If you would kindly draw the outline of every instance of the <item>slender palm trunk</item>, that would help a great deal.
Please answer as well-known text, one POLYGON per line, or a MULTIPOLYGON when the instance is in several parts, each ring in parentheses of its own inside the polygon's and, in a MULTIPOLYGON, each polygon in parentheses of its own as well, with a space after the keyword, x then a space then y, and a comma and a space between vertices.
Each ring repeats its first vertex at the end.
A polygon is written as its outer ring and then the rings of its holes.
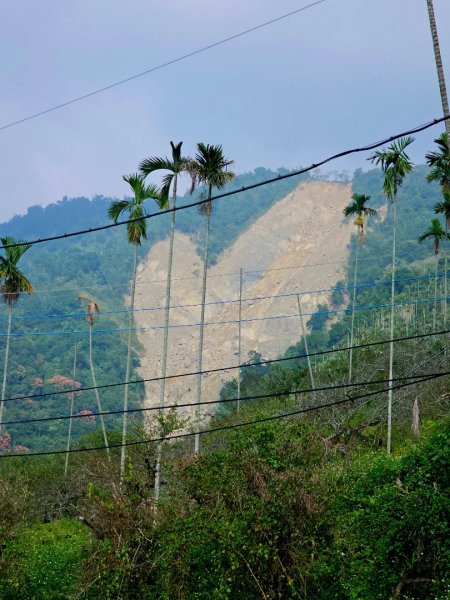
POLYGON ((434 295, 434 304, 433 325, 433 332, 436 331, 437 308, 437 304, 438 282, 438 270, 439 258, 439 254, 436 254, 435 273, 434 295))
POLYGON ((127 434, 128 408, 129 382, 131 362, 131 344, 132 336, 133 316, 136 282, 137 260, 137 245, 135 245, 134 263, 133 272, 131 302, 131 306, 129 322, 128 342, 127 351, 126 371, 125 378, 126 383, 124 387, 123 423, 122 432, 122 442, 120 468, 120 479, 123 480, 125 468, 126 448, 127 434))
MULTIPOLYGON (((72 392, 70 398, 70 413, 68 433, 67 441, 66 456, 65 460, 64 477, 68 476, 67 475, 71 440, 72 424, 73 418, 74 400, 75 392, 72 392)), ((75 383, 76 374, 77 360, 77 343, 75 343, 74 348, 74 357, 72 378, 75 383)))
MULTIPOLYGON (((433 1, 431 0, 427 0, 428 13, 432 38, 435 57, 436 67, 439 85, 442 105, 444 116, 450 115, 445 79, 441 55, 436 23, 434 12, 433 1)), ((448 139, 450 142, 450 120, 446 119, 445 124, 448 139)))
MULTIPOLYGON (((92 354, 92 327, 93 326, 89 325, 89 358, 91 373, 97 404, 100 420, 102 430, 104 439, 105 448, 106 448, 109 460, 111 460, 107 435, 103 417, 102 410, 96 379, 94 366, 92 354)), ((126 380, 128 381, 128 377, 126 380)))
POLYGON ((396 200, 394 197, 393 208, 393 234, 392 257, 391 286, 391 301, 390 324, 390 339, 389 370, 389 380, 388 403, 387 438, 387 453, 390 454, 392 446, 392 411, 393 391, 392 386, 394 351, 394 345, 393 341, 394 337, 394 317, 395 309, 394 305, 395 299, 395 280, 396 258, 396 237, 397 215, 397 207, 396 200))
POLYGON ((240 269, 239 299, 238 325, 238 367, 239 365, 237 376, 237 412, 240 412, 241 383, 241 371, 240 367, 241 363, 241 333, 242 311, 242 300, 243 278, 243 271, 241 267, 240 269))
POLYGON ((310 378, 311 383, 311 387, 313 391, 313 397, 315 403, 316 401, 315 384, 314 379, 310 357, 308 348, 307 339, 303 318, 300 297, 297 293, 297 302, 298 310, 300 321, 305 350, 310 378))
POLYGON ((6 391, 7 374, 9 357, 10 343, 11 332, 12 320, 12 307, 10 304, 9 308, 8 321, 8 326, 6 342, 6 348, 4 361, 4 369, 3 376, 2 391, 0 407, 0 434, 1 432, 1 426, 3 421, 4 403, 6 391))
MULTIPOLYGON (((204 253, 202 289, 201 307, 200 328, 198 355, 197 394, 196 402, 197 402, 195 418, 195 430, 194 451, 197 455, 199 451, 200 410, 201 400, 202 374, 201 376, 202 367, 204 332, 205 302, 206 298, 207 273, 208 265, 209 244, 210 230, 211 208, 207 203, 207 212, 205 222, 204 253)), ((211 193, 212 189, 209 185, 209 191, 208 198, 211 198, 211 193)))
MULTIPOLYGON (((447 255, 448 253, 448 242, 447 247, 445 252, 444 261, 444 306, 443 325, 445 331, 447 324, 447 281, 448 259, 447 255)), ((448 236, 448 220, 446 217, 445 222, 445 228, 446 236, 448 236)))
MULTIPOLYGON (((160 397, 160 408, 164 407, 165 401, 165 391, 167 367, 168 345, 170 314, 171 290, 171 283, 173 259, 173 251, 175 230, 176 212, 172 212, 171 229, 169 247, 166 287, 166 299, 163 346, 161 368, 160 397)), ((163 441, 157 443, 157 452, 155 469, 154 492, 155 520, 160 491, 160 477, 162 450, 163 441)), ((175 209, 176 205, 177 189, 177 177, 176 173, 174 177, 173 198, 172 208, 175 209)), ((160 410, 160 418, 163 412, 160 410)))
POLYGON ((352 362, 353 350, 352 350, 354 338, 354 331, 355 309, 356 305, 357 273, 358 269, 359 247, 359 242, 357 242, 356 254, 354 274, 354 278, 353 295, 352 302, 351 325, 350 336, 349 367, 349 383, 351 383, 352 377, 352 362))

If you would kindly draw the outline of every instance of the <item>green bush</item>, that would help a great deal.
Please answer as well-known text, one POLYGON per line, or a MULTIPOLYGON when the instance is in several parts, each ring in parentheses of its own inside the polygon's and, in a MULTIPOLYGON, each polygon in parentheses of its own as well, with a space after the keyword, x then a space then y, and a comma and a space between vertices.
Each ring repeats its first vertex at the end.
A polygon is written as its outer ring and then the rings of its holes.
POLYGON ((448 524, 450 517, 450 428, 448 426, 400 458, 381 457, 360 460, 353 468, 344 484, 342 495, 336 498, 330 510, 336 518, 333 546, 318 561, 315 567, 317 581, 327 581, 328 594, 320 598, 344 597, 353 600, 380 600, 411 597, 417 599, 444 598, 450 555, 448 524))
POLYGON ((70 592, 76 588, 77 579, 87 555, 89 536, 85 526, 73 520, 64 519, 53 521, 49 523, 37 523, 25 529, 13 540, 7 544, 2 553, 2 563, 8 563, 7 570, 0 574, 0 599, 5 600, 61 600, 68 598, 70 592))

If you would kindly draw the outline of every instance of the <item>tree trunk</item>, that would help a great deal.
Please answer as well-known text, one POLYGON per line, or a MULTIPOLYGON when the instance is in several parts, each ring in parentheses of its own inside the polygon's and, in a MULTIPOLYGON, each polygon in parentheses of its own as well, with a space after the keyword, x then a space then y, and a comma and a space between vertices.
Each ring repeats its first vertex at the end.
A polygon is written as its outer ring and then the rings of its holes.
POLYGON ((108 455, 109 460, 111 460, 110 455, 108 440, 105 427, 104 420, 102 413, 102 410, 96 379, 94 367, 92 355, 92 325, 89 325, 89 359, 91 372, 95 395, 96 397, 98 410, 100 414, 100 421, 103 434, 105 447, 108 455))
MULTIPOLYGON (((446 330, 447 324, 447 281, 448 259, 448 250, 449 244, 447 243, 445 251, 444 262, 444 307, 443 324, 444 330, 446 330)), ((448 230, 449 222, 446 218, 446 227, 445 232, 448 237, 448 230)))
MULTIPOLYGON (((194 451, 197 455, 199 451, 199 439, 200 417, 201 394, 202 378, 201 372, 202 368, 204 333, 205 302, 206 298, 207 273, 208 265, 209 241, 210 231, 211 207, 207 205, 208 207, 205 223, 205 239, 203 270, 201 307, 200 330, 198 354, 197 395, 196 401, 197 403, 195 418, 195 430, 194 451)), ((211 198, 211 187, 210 185, 209 190, 208 198, 211 198)))
POLYGON ((354 324, 356 301, 356 294, 358 262, 359 254, 359 243, 357 242, 356 254, 354 274, 354 282, 352 303, 351 326, 350 336, 349 367, 349 383, 351 383, 352 377, 352 358, 353 350, 352 350, 354 338, 354 324))
POLYGON ((299 315, 301 326, 307 362, 310 378, 311 383, 311 387, 313 391, 313 397, 315 403, 316 401, 315 384, 313 374, 310 357, 308 348, 307 341, 306 333, 303 320, 303 316, 301 307, 301 303, 299 295, 297 293, 297 302, 299 315))
POLYGON ((448 292, 447 287, 447 277, 448 261, 447 256, 445 256, 445 260, 444 267, 445 271, 444 280, 444 298, 445 296, 444 305, 444 330, 446 329, 447 325, 447 296, 448 292))
POLYGON ((437 331, 436 330, 437 308, 437 304, 438 282, 438 270, 439 258, 439 254, 436 254, 435 275, 434 296, 434 303, 433 324, 433 332, 437 331))
MULTIPOLYGON (((170 317, 171 287, 171 283, 173 259, 173 251, 175 230, 176 212, 172 213, 168 260, 166 287, 166 297, 165 314, 164 331, 163 346, 161 368, 160 397, 160 409, 165 406, 165 391, 167 367, 169 327, 170 317)), ((156 520, 157 507, 160 491, 160 477, 162 450, 162 446, 163 442, 158 442, 157 447, 157 452, 155 468, 154 487, 154 496, 155 518, 156 520)), ((172 208, 175 209, 176 205, 177 189, 177 173, 174 177, 173 198, 172 208)))
POLYGON ((387 453, 390 454, 392 446, 392 409, 393 393, 392 386, 393 370, 394 348, 393 337, 394 339, 394 313, 395 309, 394 305, 395 299, 395 283, 396 239, 397 211, 396 198, 394 198, 393 207, 393 234, 392 257, 391 288, 391 301, 390 324, 390 339, 389 370, 389 380, 388 403, 387 436, 387 453))
POLYGON ((12 307, 10 304, 9 308, 8 321, 8 326, 6 342, 6 346, 3 378, 2 389, 1 401, 0 406, 0 434, 2 431, 2 427, 4 407, 4 403, 6 391, 7 374, 9 357, 10 341, 12 321, 12 307))
MULTIPOLYGON (((444 116, 449 116, 450 114, 444 73, 441 55, 438 36, 433 4, 433 0, 427 0, 428 13, 432 38, 435 57, 436 67, 439 85, 442 105, 444 116)), ((448 118, 445 122, 445 126, 449 143, 450 141, 450 121, 448 118)))
POLYGON ((137 244, 135 248, 132 285, 131 304, 129 323, 129 328, 127 354, 126 369, 124 392, 123 416, 122 439, 121 457, 120 466, 120 478, 122 482, 125 469, 126 447, 127 434, 128 400, 129 387, 128 384, 130 375, 131 357, 131 346, 132 334, 133 316, 136 281, 137 259, 137 244))
MULTIPOLYGON (((68 469, 69 455, 71 440, 73 410, 74 408, 74 400, 75 392, 71 392, 70 409, 70 415, 68 433, 66 455, 65 462, 64 477, 66 477, 68 469)), ((73 371, 72 376, 74 382, 76 377, 77 357, 77 343, 75 343, 74 348, 74 354, 73 371)))
POLYGON ((242 310, 242 300, 243 278, 243 272, 241 267, 240 270, 239 298, 238 326, 238 367, 239 365, 237 376, 237 412, 240 413, 241 382, 241 332, 242 310))

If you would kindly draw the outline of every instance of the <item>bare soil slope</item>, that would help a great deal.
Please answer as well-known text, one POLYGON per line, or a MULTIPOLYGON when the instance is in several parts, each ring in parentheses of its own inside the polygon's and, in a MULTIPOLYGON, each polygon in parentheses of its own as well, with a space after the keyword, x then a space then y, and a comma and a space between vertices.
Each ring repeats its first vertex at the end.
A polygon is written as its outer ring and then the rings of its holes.
MULTIPOLYGON (((217 264, 208 271, 207 302, 203 365, 204 370, 237 364, 238 332, 238 302, 220 303, 225 300, 237 300, 239 295, 239 269, 244 271, 242 315, 242 361, 246 360, 250 350, 258 351, 266 358, 274 358, 299 339, 301 332, 295 292, 313 291, 302 296, 302 312, 310 313, 329 298, 329 292, 313 292, 332 286, 344 276, 349 241, 353 228, 352 222, 343 223, 342 210, 351 197, 351 184, 316 181, 303 183, 260 218, 221 256, 217 264), (244 301, 248 298, 278 295, 282 297, 244 301)), ((201 278, 201 260, 196 253, 195 244, 186 236, 177 232, 175 240, 171 306, 185 305, 171 310, 169 344, 168 374, 196 371, 199 330, 198 323, 200 316, 201 278)), ((167 264, 168 240, 156 244, 138 269, 136 304, 136 326, 147 329, 138 334, 145 351, 141 357, 140 373, 145 379, 160 375, 163 334, 164 310, 144 310, 153 307, 163 307, 165 302, 165 283, 167 264)), ((190 376, 166 381, 166 403, 195 403, 195 376, 190 376)), ((223 383, 237 375, 235 370, 202 376, 202 400, 216 400, 223 383)), ((146 389, 146 401, 149 406, 159 403, 159 383, 148 383, 146 389)), ((205 407, 204 416, 213 413, 214 407, 205 407)), ((186 409, 185 417, 192 416, 191 409, 186 409)))

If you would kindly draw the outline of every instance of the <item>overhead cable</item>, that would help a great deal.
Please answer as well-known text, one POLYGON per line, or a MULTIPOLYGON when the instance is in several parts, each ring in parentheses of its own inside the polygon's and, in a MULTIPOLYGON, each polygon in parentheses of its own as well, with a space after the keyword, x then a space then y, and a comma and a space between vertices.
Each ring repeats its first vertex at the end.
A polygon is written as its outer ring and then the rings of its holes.
MULTIPOLYGON (((313 268, 319 266, 347 263, 353 264, 357 260, 346 258, 336 261, 329 261, 296 265, 255 270, 256 269, 243 270, 243 275, 258 273, 264 273, 305 268, 313 268)), ((80 286, 71 288, 69 287, 58 288, 38 289, 33 288, 33 295, 41 293, 70 292, 79 292, 80 286)), ((113 283, 103 284, 97 283, 93 286, 89 286, 89 289, 94 289, 120 287, 129 287, 132 283, 129 281, 125 283, 113 283)), ((239 271, 224 273, 208 273, 208 279, 222 277, 237 276, 241 275, 239 271)), ((392 253, 388 254, 358 258, 358 262, 379 260, 382 258, 392 258, 392 253)), ((162 280, 136 281, 136 287, 153 284, 166 283, 166 279, 160 279, 162 280)), ((203 278, 199 274, 198 276, 178 277, 173 277, 171 281, 185 281, 203 278)), ((397 252, 395 256, 410 256, 411 250, 401 252, 397 252)))
POLYGON ((28 241, 23 241, 0 246, 1 250, 9 247, 30 246, 46 242, 64 239, 77 236, 110 229, 127 224, 150 219, 183 210, 203 205, 219 199, 232 196, 247 191, 306 173, 336 159, 352 154, 364 152, 368 151, 406 136, 421 132, 447 120, 450 116, 434 119, 423 125, 413 128, 401 133, 390 136, 378 142, 361 147, 339 152, 307 167, 283 175, 279 174, 278 176, 247 186, 242 186, 241 188, 218 194, 210 198, 202 199, 186 204, 167 209, 163 211, 147 214, 137 218, 120 221, 104 225, 71 232, 28 241))
MULTIPOLYGON (((340 309, 331 309, 308 312, 302 312, 303 316, 325 315, 342 313, 361 312, 386 308, 411 305, 433 303, 437 301, 441 301, 450 300, 450 297, 434 297, 412 300, 399 301, 392 304, 388 303, 375 305, 351 306, 340 309)), ((0 337, 10 337, 19 338, 41 336, 64 335, 85 334, 90 330, 86 329, 69 329, 65 330, 56 330, 6 333, 0 333, 0 337)), ((231 319, 220 321, 213 321, 205 322, 203 326, 212 326, 242 323, 261 322, 284 319, 298 318, 300 314, 296 313, 262 317, 252 317, 239 320, 235 319, 231 319)), ((92 334, 116 333, 120 333, 132 331, 153 331, 165 329, 166 325, 156 325, 144 327, 120 327, 104 329, 96 328, 92 328, 92 334)), ((172 324, 167 326, 170 329, 190 328, 200 326, 199 321, 194 323, 178 324, 172 324)))
POLYGON ((0 127, 1 131, 60 109, 102 93, 129 82, 170 66, 202 53, 236 39, 285 19, 325 2, 327 0, 319 0, 255 26, 198 49, 166 62, 150 68, 146 70, 92 91, 41 111, 27 116, 15 121, 6 124, 0 127))
MULTIPOLYGON (((374 393, 370 393, 351 398, 346 398, 325 404, 312 406, 287 413, 283 413, 269 417, 261 418, 250 421, 243 422, 202 430, 198 432, 190 432, 172 435, 165 437, 160 437, 109 445, 110 449, 156 443, 187 438, 199 434, 203 435, 268 422, 319 410, 326 408, 351 402, 383 393, 390 389, 395 390, 433 380, 446 375, 450 374, 450 371, 441 374, 427 377, 419 381, 409 382, 404 383, 384 389, 374 393)), ((6 454, 0 455, 0 459, 13 458, 17 457, 24 458, 35 456, 44 456, 105 450, 107 446, 96 446, 85 448, 73 448, 64 450, 33 452, 22 454, 6 454)))
POLYGON ((209 375, 209 374, 256 367, 291 361, 332 354, 382 345, 412 340, 438 336, 450 333, 450 330, 442 330, 444 331, 431 332, 409 336, 398 337, 391 340, 382 340, 338 348, 329 349, 321 351, 300 354, 274 359, 270 359, 211 369, 191 372, 146 378, 130 381, 99 385, 95 386, 81 387, 55 391, 11 397, 4 400, 5 403, 23 400, 35 400, 58 395, 82 392, 98 389, 107 389, 129 385, 134 385, 153 382, 158 382, 163 379, 168 380, 200 375, 209 375))
MULTIPOLYGON (((377 282, 365 282, 334 287, 303 291, 286 292, 280 294, 250 297, 240 299, 234 298, 206 302, 204 306, 211 306, 229 304, 244 303, 307 295, 338 291, 346 291, 352 289, 369 288, 392 284, 391 280, 377 282)), ((0 316, 0 320, 19 320, 57 318, 86 318, 86 311, 77 311, 79 312, 65 313, 31 314, 7 316, 0 316)), ((103 310, 101 315, 111 315, 158 311, 166 310, 167 307, 162 306, 141 308, 109 310, 103 310)), ((394 283, 408 283, 446 277, 447 273, 440 273, 423 276, 394 279, 394 283)), ((180 304, 172 305, 168 307, 171 310, 200 307, 202 303, 193 303, 191 304, 180 304)))
MULTIPOLYGON (((199 406, 218 405, 237 402, 241 401, 260 400, 298 394, 310 394, 318 392, 339 390, 349 388, 366 386, 415 379, 421 379, 426 380, 429 378, 440 377, 450 373, 450 371, 443 373, 441 372, 435 373, 412 375, 397 377, 390 379, 371 380, 341 384, 336 384, 328 386, 302 389, 292 389, 280 390, 276 392, 249 396, 242 396, 239 398, 231 398, 209 401, 202 401, 199 406)), ((19 425, 44 422, 58 421, 72 419, 82 419, 115 415, 149 412, 180 409, 185 408, 193 408, 197 406, 195 403, 183 403, 160 406, 144 407, 124 410, 116 410, 93 412, 87 414, 79 414, 51 416, 7 421, 2 422, 2 426, 11 425, 19 425)))

